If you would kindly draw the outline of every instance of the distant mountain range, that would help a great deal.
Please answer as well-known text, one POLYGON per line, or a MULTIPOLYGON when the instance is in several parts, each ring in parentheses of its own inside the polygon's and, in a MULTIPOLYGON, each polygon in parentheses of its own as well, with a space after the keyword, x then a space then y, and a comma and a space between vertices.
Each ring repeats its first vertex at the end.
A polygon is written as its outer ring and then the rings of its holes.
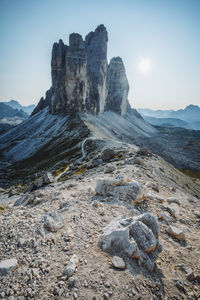
POLYGON ((14 109, 22 110, 28 114, 29 115, 31 114, 35 107, 35 105, 22 106, 18 101, 14 100, 11 100, 7 102, 1 102, 13 108, 14 109))
POLYGON ((185 128, 189 129, 200 130, 200 106, 194 105, 190 105, 185 108, 186 109, 181 109, 176 111, 172 110, 154 110, 143 108, 145 109, 137 109, 137 110, 143 117, 146 121, 153 125, 164 126, 182 127, 185 128))
POLYGON ((18 102, 14 100, 10 100, 9 102, 0 102, 0 133, 3 132, 8 129, 19 124, 29 117, 29 116, 34 108, 35 108, 35 105, 23 106, 18 102))

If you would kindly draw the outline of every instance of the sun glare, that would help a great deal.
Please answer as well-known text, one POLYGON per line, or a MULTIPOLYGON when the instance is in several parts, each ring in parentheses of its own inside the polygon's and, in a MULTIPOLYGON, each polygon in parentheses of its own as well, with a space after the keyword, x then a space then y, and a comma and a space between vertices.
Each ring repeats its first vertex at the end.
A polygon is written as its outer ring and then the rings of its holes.
POLYGON ((152 64, 150 59, 148 58, 141 58, 138 65, 138 68, 140 72, 144 73, 148 72, 151 68, 151 66, 152 64))

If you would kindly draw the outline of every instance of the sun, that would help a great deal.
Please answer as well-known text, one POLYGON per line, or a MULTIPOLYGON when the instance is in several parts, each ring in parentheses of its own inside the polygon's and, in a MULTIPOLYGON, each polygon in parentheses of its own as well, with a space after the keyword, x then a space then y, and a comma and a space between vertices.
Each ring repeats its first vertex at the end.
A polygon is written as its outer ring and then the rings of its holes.
POLYGON ((152 64, 150 59, 148 58, 141 58, 138 65, 138 68, 141 73, 147 73, 151 68, 152 64))

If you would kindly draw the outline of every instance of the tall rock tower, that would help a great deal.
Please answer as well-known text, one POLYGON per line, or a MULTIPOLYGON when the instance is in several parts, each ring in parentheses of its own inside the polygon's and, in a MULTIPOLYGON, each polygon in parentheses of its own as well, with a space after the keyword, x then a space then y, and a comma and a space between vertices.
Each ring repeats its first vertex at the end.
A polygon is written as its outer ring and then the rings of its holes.
POLYGON ((52 84, 51 88, 47 91, 45 99, 42 97, 33 113, 33 115, 48 105, 51 114, 67 114, 73 112, 86 112, 94 114, 102 113, 107 110, 111 110, 122 115, 126 114, 127 99, 129 87, 122 59, 118 57, 111 59, 110 64, 107 64, 107 49, 108 35, 104 25, 99 25, 94 32, 90 32, 83 41, 81 34, 75 33, 70 34, 69 39, 69 46, 65 45, 61 39, 58 43, 54 43, 52 51, 51 70, 52 84))

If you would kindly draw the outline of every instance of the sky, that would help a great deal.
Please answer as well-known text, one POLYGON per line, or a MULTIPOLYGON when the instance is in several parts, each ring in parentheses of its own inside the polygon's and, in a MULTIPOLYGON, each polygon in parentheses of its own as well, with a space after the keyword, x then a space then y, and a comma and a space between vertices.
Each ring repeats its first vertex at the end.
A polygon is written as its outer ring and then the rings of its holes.
POLYGON ((200 0, 83 0, 0 0, 0 101, 18 100, 22 105, 36 104, 39 100, 51 86, 51 79, 50 66, 52 45, 61 38, 67 45, 69 33, 78 32, 85 37, 89 31, 94 31, 98 24, 104 24, 108 32, 108 62, 114 56, 119 56, 123 59, 130 88, 128 97, 132 107, 136 108, 169 109, 179 109, 191 104, 200 105, 200 0))

